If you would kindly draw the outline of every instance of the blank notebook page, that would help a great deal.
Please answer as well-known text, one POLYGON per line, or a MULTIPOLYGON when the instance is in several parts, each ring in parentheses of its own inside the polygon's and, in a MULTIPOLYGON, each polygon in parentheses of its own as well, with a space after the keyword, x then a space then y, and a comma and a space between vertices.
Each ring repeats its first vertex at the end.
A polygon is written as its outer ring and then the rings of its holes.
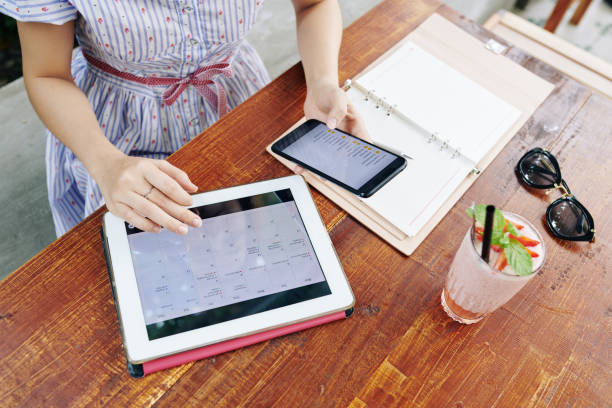
POLYGON ((386 101, 425 130, 436 135, 439 139, 446 142, 476 163, 488 152, 519 117, 519 110, 413 43, 408 41, 382 62, 357 80, 362 87, 372 91, 379 97, 384 97, 386 101))
POLYGON ((389 221, 409 236, 415 236, 465 178, 486 152, 488 152, 519 118, 520 111, 411 42, 406 42, 393 54, 355 81, 359 88, 352 87, 346 92, 349 98, 363 117, 370 135, 374 141, 401 151, 415 160, 407 160, 407 168, 371 197, 362 200, 374 211, 389 221), (394 108, 391 112, 376 101, 379 97, 394 108), (433 133, 437 139, 429 138, 433 133))

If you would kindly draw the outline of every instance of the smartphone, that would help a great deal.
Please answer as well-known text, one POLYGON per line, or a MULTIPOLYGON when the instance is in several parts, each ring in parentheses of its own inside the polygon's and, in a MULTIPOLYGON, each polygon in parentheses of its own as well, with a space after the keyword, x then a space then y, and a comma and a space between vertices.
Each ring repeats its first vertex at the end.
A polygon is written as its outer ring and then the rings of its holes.
POLYGON ((271 148, 273 152, 334 183, 362 197, 368 197, 372 195, 406 167, 406 159, 398 154, 377 146, 337 129, 330 129, 323 123, 312 118, 273 144, 271 148))

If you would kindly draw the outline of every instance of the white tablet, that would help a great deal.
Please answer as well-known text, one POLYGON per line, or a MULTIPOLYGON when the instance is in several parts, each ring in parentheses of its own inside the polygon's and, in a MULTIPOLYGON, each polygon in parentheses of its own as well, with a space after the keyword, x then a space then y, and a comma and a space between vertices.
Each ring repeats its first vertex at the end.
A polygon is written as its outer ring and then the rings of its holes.
POLYGON ((191 228, 186 236, 180 236, 164 229, 159 233, 142 232, 110 213, 104 214, 103 229, 109 267, 127 359, 131 363, 137 364, 180 352, 272 329, 350 309, 354 303, 354 297, 330 239, 304 180, 298 175, 193 195, 193 211, 201 216, 203 223, 200 228, 191 228))

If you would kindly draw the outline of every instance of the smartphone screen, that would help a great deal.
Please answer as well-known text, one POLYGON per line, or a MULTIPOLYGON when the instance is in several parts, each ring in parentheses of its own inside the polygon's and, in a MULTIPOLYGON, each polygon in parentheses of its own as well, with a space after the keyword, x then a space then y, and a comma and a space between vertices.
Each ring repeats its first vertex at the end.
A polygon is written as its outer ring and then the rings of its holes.
POLYGON ((281 155, 361 196, 367 197, 371 195, 406 166, 406 162, 404 158, 337 129, 329 129, 324 123, 314 120, 309 120, 273 145, 272 150, 276 153, 281 155))

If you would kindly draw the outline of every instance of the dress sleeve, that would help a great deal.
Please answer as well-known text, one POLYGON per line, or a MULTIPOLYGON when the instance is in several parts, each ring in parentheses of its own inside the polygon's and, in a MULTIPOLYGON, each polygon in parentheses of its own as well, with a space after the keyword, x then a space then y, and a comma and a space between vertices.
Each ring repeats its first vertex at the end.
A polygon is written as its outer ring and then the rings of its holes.
POLYGON ((69 0, 0 0, 0 12, 9 16, 19 21, 28 22, 33 22, 48 23, 58 25, 62 25, 69 21, 77 19, 77 11, 69 0))

